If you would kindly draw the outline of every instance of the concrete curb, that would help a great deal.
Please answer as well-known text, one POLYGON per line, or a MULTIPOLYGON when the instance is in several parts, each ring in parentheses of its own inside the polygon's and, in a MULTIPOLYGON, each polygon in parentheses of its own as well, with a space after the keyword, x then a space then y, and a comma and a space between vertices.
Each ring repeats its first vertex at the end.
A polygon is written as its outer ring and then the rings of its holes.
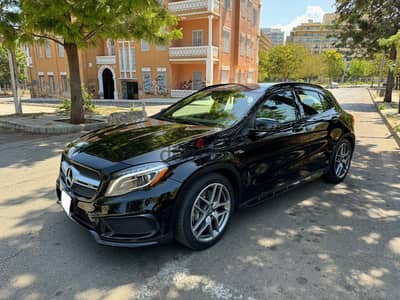
POLYGON ((371 88, 367 88, 368 91, 370 96, 371 100, 379 114, 383 120, 386 126, 396 142, 399 148, 400 148, 400 136, 399 134, 393 127, 387 119, 387 117, 383 114, 379 108, 378 104, 376 103, 375 98, 372 93, 370 89, 371 88))
POLYGON ((83 131, 89 131, 105 127, 107 123, 103 121, 93 123, 83 124, 76 125, 67 123, 58 125, 44 125, 24 124, 24 122, 18 119, 14 120, 0 118, 0 128, 10 129, 10 130, 26 132, 36 134, 64 134, 75 133, 83 131))

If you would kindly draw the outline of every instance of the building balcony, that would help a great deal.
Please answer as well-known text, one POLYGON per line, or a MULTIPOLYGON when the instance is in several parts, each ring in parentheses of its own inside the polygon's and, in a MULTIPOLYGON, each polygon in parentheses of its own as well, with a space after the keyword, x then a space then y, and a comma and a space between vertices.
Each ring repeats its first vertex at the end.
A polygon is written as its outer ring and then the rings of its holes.
POLYGON ((219 9, 220 5, 219 0, 186 0, 182 1, 174 1, 168 3, 168 8, 170 12, 178 16, 187 16, 199 14, 210 13, 214 14, 219 15, 219 9))
POLYGON ((96 64, 101 65, 111 65, 115 64, 116 60, 115 61, 115 56, 96 56, 96 64))
MULTIPOLYGON (((207 58, 208 46, 183 46, 181 47, 170 47, 169 50, 169 55, 170 61, 187 60, 206 60, 207 58)), ((214 58, 218 58, 218 47, 214 46, 210 46, 212 47, 212 53, 214 58)))

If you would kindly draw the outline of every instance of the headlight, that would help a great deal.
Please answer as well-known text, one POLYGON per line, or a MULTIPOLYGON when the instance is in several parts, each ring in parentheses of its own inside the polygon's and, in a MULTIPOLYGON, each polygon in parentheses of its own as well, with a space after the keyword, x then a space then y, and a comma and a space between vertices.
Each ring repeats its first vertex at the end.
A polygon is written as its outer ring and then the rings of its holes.
POLYGON ((164 163, 151 163, 127 169, 113 175, 110 183, 105 194, 106 197, 117 196, 122 195, 137 189, 143 188, 147 186, 152 186, 161 180, 168 170, 168 166, 164 163))

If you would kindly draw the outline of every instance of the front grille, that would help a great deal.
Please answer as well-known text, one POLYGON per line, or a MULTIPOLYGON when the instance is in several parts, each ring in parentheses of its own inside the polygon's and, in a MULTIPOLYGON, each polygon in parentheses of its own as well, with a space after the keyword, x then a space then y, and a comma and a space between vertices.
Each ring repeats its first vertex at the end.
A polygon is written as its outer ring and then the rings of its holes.
POLYGON ((70 163, 65 160, 61 161, 61 178, 66 186, 71 189, 75 196, 83 200, 90 200, 95 196, 97 192, 101 182, 98 174, 94 171, 77 164, 70 163))

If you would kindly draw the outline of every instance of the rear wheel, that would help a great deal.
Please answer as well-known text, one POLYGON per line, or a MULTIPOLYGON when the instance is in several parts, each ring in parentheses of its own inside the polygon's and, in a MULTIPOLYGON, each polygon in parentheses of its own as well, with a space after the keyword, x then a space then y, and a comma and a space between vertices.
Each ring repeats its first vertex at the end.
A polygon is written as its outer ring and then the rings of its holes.
POLYGON ((184 190, 184 197, 179 210, 176 225, 176 239, 187 247, 198 250, 205 249, 213 245, 220 240, 226 230, 228 224, 233 211, 234 199, 233 189, 229 181, 223 176, 216 173, 212 173, 198 179, 189 188, 184 190))
POLYGON ((338 183, 344 180, 344 179, 348 173, 349 169, 350 169, 353 150, 351 143, 346 139, 341 139, 335 147, 329 162, 329 169, 328 173, 324 176, 327 181, 333 183, 338 183))

